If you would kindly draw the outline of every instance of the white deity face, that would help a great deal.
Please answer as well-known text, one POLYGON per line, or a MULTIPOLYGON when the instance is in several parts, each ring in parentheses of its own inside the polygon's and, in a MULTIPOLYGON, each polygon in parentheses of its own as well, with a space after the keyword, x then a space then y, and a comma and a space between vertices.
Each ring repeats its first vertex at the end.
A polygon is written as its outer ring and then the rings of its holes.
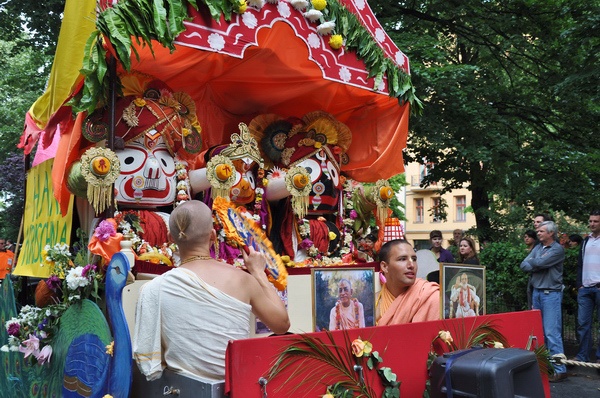
POLYGON ((115 183, 117 203, 140 208, 169 205, 174 202, 176 193, 176 185, 175 162, 160 134, 154 131, 139 137, 127 143, 124 149, 115 151, 120 161, 121 173, 115 183))

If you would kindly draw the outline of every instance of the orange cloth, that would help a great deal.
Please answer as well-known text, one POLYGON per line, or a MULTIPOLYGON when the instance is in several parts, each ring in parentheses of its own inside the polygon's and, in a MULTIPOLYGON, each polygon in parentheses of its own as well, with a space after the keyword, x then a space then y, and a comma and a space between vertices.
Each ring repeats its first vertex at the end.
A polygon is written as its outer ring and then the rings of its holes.
MULTIPOLYGON (((121 250, 120 242, 123 240, 123 235, 117 232, 114 236, 110 236, 106 241, 102 241, 94 234, 91 238, 88 247, 89 251, 95 255, 99 255, 108 263, 111 259, 113 255, 121 250)), ((113 226, 116 231, 117 225, 115 219, 107 219, 106 221, 110 222, 113 226)))
POLYGON ((414 284, 403 293, 394 299, 384 283, 381 291, 378 304, 381 316, 377 323, 380 326, 418 322, 431 321, 440 319, 440 292, 438 283, 429 282, 421 278, 417 278, 414 284))
POLYGON ((7 252, 0 252, 0 279, 4 279, 6 275, 12 271, 13 264, 14 258, 14 253, 9 250, 5 251, 7 252))

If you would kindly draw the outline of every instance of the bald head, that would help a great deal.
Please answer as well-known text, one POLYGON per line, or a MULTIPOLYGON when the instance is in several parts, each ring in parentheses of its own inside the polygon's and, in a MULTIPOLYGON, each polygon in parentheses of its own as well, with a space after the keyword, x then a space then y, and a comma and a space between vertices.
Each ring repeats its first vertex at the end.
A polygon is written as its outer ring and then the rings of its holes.
POLYGON ((202 202, 196 200, 192 200, 179 205, 171 214, 169 221, 170 232, 175 243, 181 248, 187 249, 195 245, 207 245, 210 241, 210 235, 213 228, 213 224, 212 213, 209 207, 202 202))

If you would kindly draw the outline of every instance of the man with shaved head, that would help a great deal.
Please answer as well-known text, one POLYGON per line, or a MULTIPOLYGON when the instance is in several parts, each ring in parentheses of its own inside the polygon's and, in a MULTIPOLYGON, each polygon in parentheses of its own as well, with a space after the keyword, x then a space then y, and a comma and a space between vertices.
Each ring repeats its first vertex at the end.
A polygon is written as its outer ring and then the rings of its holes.
POLYGON ((251 311, 276 334, 283 334, 289 329, 290 323, 285 307, 274 288, 268 281, 264 270, 266 261, 263 255, 250 248, 248 254, 242 253, 248 273, 210 257, 210 248, 216 239, 211 210, 202 202, 193 200, 176 207, 169 220, 170 234, 179 248, 181 265, 147 283, 141 290, 137 306, 134 339, 134 355, 141 371, 149 381, 160 377, 164 368, 201 381, 222 381, 225 374, 225 352, 228 341, 249 337, 250 316, 251 311))

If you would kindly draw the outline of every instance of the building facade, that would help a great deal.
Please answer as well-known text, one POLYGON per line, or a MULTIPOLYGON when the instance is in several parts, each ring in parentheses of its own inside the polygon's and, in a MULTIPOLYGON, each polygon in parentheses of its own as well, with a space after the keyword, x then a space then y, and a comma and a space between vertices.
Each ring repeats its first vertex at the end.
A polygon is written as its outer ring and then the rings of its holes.
POLYGON ((444 239, 443 248, 448 247, 453 236, 453 231, 457 229, 468 230, 476 225, 474 213, 468 211, 471 200, 471 193, 468 189, 464 188, 454 190, 441 196, 438 192, 442 187, 436 184, 425 188, 421 187, 421 182, 433 165, 423 165, 416 163, 409 163, 405 169, 406 179, 408 184, 403 191, 404 196, 399 199, 404 199, 406 220, 404 227, 406 239, 417 249, 429 249, 429 233, 433 230, 441 230, 444 239), (445 211, 447 215, 445 222, 440 216, 440 211, 445 211), (439 206, 443 203, 448 206, 443 209, 439 206))

